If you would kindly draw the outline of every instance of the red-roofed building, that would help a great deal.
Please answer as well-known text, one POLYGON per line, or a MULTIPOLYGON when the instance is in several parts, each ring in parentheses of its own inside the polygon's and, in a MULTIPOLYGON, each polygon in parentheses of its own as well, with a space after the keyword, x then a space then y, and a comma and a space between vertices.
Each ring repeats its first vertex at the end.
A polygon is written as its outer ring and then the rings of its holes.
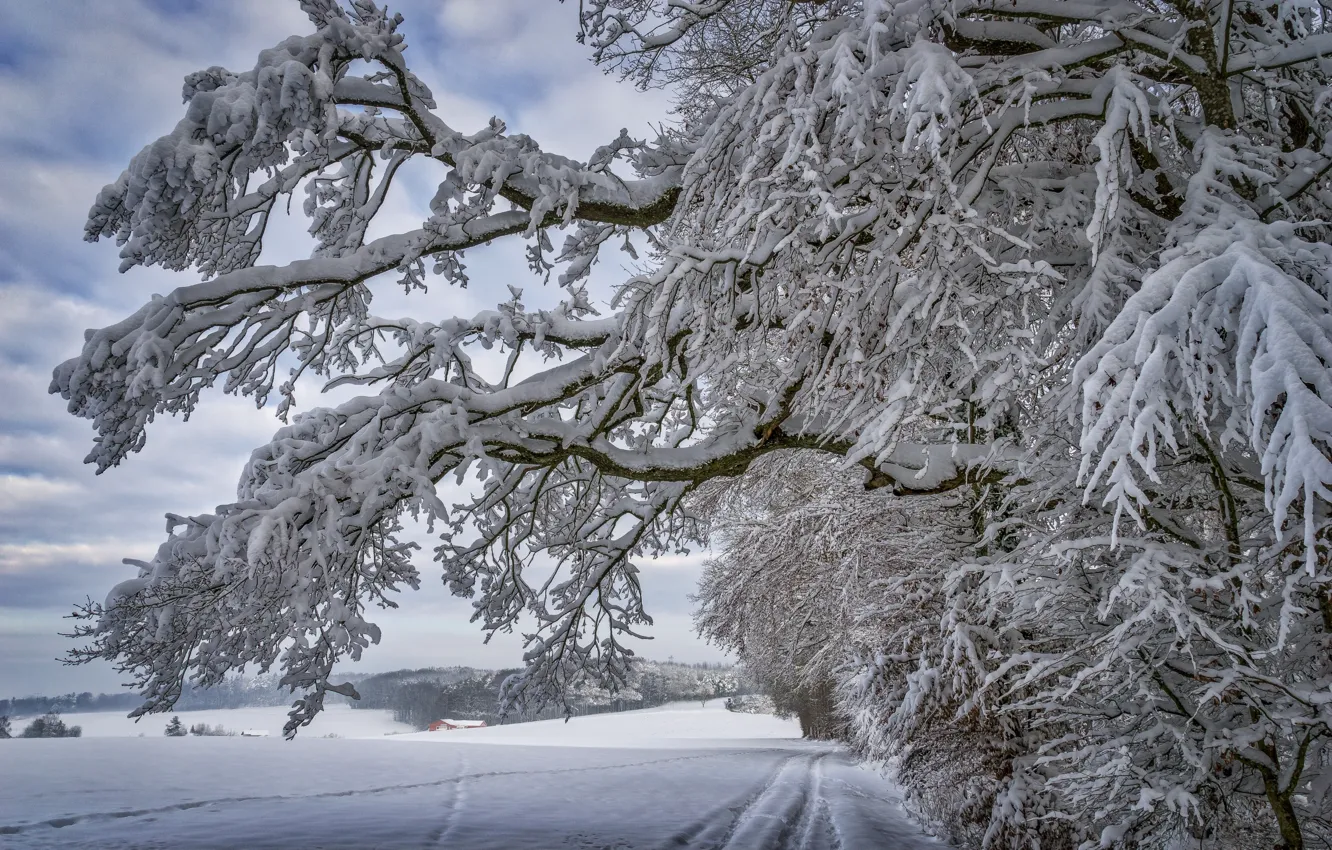
POLYGON ((428 726, 428 731, 451 730, 471 728, 483 728, 487 725, 484 721, 441 719, 433 722, 428 726))

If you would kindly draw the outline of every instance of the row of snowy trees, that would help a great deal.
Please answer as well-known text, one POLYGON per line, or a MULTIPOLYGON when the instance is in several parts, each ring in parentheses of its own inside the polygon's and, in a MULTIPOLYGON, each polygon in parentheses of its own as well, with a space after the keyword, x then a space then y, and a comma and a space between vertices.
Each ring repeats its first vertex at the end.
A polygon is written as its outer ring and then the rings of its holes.
POLYGON ((202 736, 217 737, 233 736, 237 733, 227 731, 221 724, 210 726, 205 723, 193 724, 187 728, 177 714, 173 716, 164 729, 164 736, 171 737, 202 736))
POLYGON ((186 116, 97 197, 86 234, 119 242, 123 268, 154 264, 202 275, 86 338, 83 353, 56 369, 52 388, 99 433, 88 460, 104 471, 140 448, 156 415, 189 413, 212 386, 295 412, 294 392, 316 376, 364 394, 297 414, 246 464, 235 499, 207 516, 170 516, 168 541, 104 602, 85 605, 81 659, 109 658, 136 678, 149 711, 169 710, 185 682, 212 685, 247 664, 279 668, 283 685, 302 692, 286 732, 310 721, 329 692, 354 694, 330 672, 380 640, 369 610, 421 577, 399 525, 404 512, 433 521, 444 579, 486 631, 524 629, 527 668, 504 685, 510 705, 533 707, 585 687, 626 688, 634 657, 623 640, 651 625, 637 572, 646 559, 701 543, 715 518, 726 563, 749 565, 741 590, 709 584, 703 623, 804 700, 834 701, 861 746, 953 788, 983 846, 1166 847, 1179 840, 1277 842, 1292 850, 1327 839, 1332 798, 1332 253, 1326 221, 1332 220, 1332 11, 1314 0, 582 0, 581 38, 604 66, 683 93, 679 121, 650 142, 621 134, 582 161, 550 153, 500 123, 455 130, 408 63, 400 21, 367 0, 301 0, 315 31, 285 40, 238 73, 213 66, 185 80, 186 116), (516 286, 479 316, 383 317, 371 311, 375 287, 469 282, 461 252, 499 239, 524 240, 532 269, 564 289, 558 308, 529 310, 516 286), (367 238, 400 168, 421 159, 444 175, 419 229, 367 238), (279 267, 259 264, 270 211, 305 191, 315 256, 279 267), (761 563, 726 541, 746 539, 714 482, 746 475, 754 519, 790 545, 761 563), (601 249, 634 239, 652 252, 603 306, 585 280, 601 249), (978 765, 974 786, 949 782, 948 747, 978 765), (854 533, 845 546, 801 531, 839 522, 854 533), (463 504, 444 504, 438 483, 473 480, 463 504), (826 454, 836 470, 786 454, 826 454))
MULTIPOLYGON (((1228 752, 1205 732, 1235 710, 1217 701, 1206 712, 1184 713, 1170 699, 1183 675, 1171 655, 1170 620, 1149 632, 1145 615, 1129 630, 1124 616, 1096 594, 1093 571, 1075 564, 1025 564, 1022 550, 977 548, 976 492, 942 495, 905 504, 884 492, 865 492, 858 479, 818 456, 797 455, 765 460, 738 483, 709 492, 718 554, 706 567, 697 619, 701 632, 735 652, 787 709, 817 718, 816 735, 842 738, 869 759, 892 762, 914 810, 959 846, 1074 847, 1106 838, 1090 829, 1115 814, 1133 826, 1120 841, 1138 846, 1270 847, 1281 838, 1264 775, 1237 744, 1228 752), (1081 580, 1068 586, 1051 578, 1070 568, 1081 580), (1034 670, 1037 650, 1048 670, 1034 670)), ((1274 761, 1293 754, 1288 773, 1293 808, 1309 836, 1326 836, 1325 759, 1299 760, 1303 737, 1272 734, 1274 761)), ((1157 591, 1142 591, 1164 606, 1170 599, 1157 591)), ((1120 594, 1139 579, 1117 579, 1120 594)))
POLYGON ((632 663, 625 681, 609 687, 585 680, 570 692, 573 708, 590 708, 618 704, 623 708, 640 708, 680 701, 708 701, 715 698, 753 693, 760 687, 747 670, 728 665, 663 662, 639 658, 632 663))

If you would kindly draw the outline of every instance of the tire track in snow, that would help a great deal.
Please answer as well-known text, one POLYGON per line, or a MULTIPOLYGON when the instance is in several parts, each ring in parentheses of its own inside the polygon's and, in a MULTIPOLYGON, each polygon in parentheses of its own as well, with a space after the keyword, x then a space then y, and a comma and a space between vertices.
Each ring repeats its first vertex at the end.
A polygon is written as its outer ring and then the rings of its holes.
POLYGON ((828 790, 823 799, 828 828, 838 847, 855 848, 876 846, 895 848, 899 850, 943 850, 948 846, 927 835, 902 807, 900 795, 883 786, 882 776, 840 757, 829 761, 830 773, 825 777, 824 786, 828 790))
POLYGON ((776 781, 778 776, 791 761, 802 756, 797 754, 786 757, 779 761, 765 777, 757 790, 740 798, 734 798, 711 810, 698 820, 673 835, 661 846, 661 850, 688 846, 703 847, 722 846, 733 831, 733 826, 776 781), (716 833, 715 838, 709 833, 716 833))
POLYGON ((213 806, 246 804, 256 802, 296 801, 376 795, 393 792, 451 786, 470 780, 498 777, 546 775, 613 770, 718 757, 726 752, 709 752, 705 754, 613 764, 532 770, 497 771, 462 775, 431 781, 306 794, 237 796, 185 802, 156 807, 61 816, 28 823, 0 825, 0 836, 15 835, 42 829, 60 829, 88 822, 102 822, 169 813, 213 806))
POLYGON ((808 755, 801 755, 787 761, 775 777, 734 821, 721 846, 727 850, 744 850, 748 848, 777 848, 805 804, 806 780, 811 760, 808 755))
POLYGON ((794 829, 796 841, 788 846, 793 850, 837 850, 841 845, 831 821, 828 803, 823 794, 824 761, 830 753, 823 753, 813 760, 809 773, 809 783, 804 807, 794 829))
POLYGON ((783 850, 840 850, 842 845, 831 825, 826 801, 823 796, 823 762, 833 751, 826 751, 813 755, 799 755, 785 761, 760 791, 736 817, 717 846, 723 850, 750 850, 754 848, 779 848, 783 850))

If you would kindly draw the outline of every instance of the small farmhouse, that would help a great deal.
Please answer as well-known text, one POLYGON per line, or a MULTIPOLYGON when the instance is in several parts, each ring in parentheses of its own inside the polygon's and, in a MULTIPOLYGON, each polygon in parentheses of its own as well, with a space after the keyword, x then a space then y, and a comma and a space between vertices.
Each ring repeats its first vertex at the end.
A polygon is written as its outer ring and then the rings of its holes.
POLYGON ((269 737, 269 732, 265 730, 247 729, 240 732, 241 737, 269 737))
POLYGON ((475 720, 464 720, 443 719, 432 722, 428 727, 428 731, 452 730, 461 729, 486 727, 487 724, 483 721, 475 720))

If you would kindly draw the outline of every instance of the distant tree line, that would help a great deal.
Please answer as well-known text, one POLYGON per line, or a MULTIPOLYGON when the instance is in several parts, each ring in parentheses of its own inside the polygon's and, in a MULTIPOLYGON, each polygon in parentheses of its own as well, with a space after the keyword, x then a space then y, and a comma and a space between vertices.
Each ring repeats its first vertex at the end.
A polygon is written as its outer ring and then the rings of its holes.
POLYGON ((368 677, 356 685, 362 699, 350 702, 353 708, 391 710, 396 721, 424 729, 435 720, 443 718, 457 718, 483 720, 492 725, 498 722, 498 688, 504 674, 491 671, 457 667, 395 671, 368 677))
MULTIPOLYGON (((634 665, 627 687, 613 693, 600 688, 582 687, 571 694, 568 706, 500 718, 500 688, 505 678, 517 670, 487 670, 462 666, 391 671, 379 674, 354 674, 342 677, 355 683, 361 700, 346 700, 353 708, 391 710, 395 720, 423 729, 439 718, 483 720, 490 724, 526 721, 639 709, 682 700, 700 700, 756 693, 761 689, 754 678, 740 668, 718 663, 659 662, 643 660, 634 665)), ((284 705, 291 699, 274 676, 263 675, 252 677, 235 677, 212 689, 186 687, 175 707, 181 711, 284 705)), ((0 714, 7 716, 0 737, 8 737, 8 717, 57 716, 61 713, 112 711, 127 712, 139 706, 143 699, 135 693, 71 693, 53 696, 33 696, 0 700, 0 714)), ((225 729, 198 724, 187 729, 192 735, 227 735, 225 729)), ((182 737, 187 731, 183 727, 165 734, 182 737)), ((57 737, 49 734, 27 737, 57 737)), ((342 698, 330 696, 330 703, 342 698)))
POLYGON ((639 709, 682 700, 706 700, 756 692, 758 687, 754 680, 739 668, 718 664, 687 664, 644 660, 634 665, 627 687, 614 692, 588 686, 574 690, 567 706, 502 718, 500 712, 500 689, 505 678, 516 670, 492 671, 461 667, 403 670, 366 677, 356 685, 362 699, 350 702, 354 708, 391 710, 396 720, 424 730, 432 721, 445 718, 483 720, 492 725, 502 722, 518 722, 639 709))
MULTIPOLYGON (((279 687, 277 677, 269 674, 249 677, 237 676, 211 688, 203 689, 186 685, 175 708, 182 711, 284 705, 291 701, 290 693, 279 687)), ((94 693, 85 691, 49 696, 30 696, 0 700, 0 713, 13 717, 40 715, 51 712, 62 713, 114 711, 129 712, 143 703, 143 697, 135 693, 94 693)))
POLYGON ((94 694, 90 692, 72 693, 53 696, 31 696, 9 699, 0 699, 0 711, 10 716, 27 716, 44 714, 51 711, 62 712, 92 712, 122 710, 129 711, 142 702, 142 698, 130 693, 118 694, 94 694))

